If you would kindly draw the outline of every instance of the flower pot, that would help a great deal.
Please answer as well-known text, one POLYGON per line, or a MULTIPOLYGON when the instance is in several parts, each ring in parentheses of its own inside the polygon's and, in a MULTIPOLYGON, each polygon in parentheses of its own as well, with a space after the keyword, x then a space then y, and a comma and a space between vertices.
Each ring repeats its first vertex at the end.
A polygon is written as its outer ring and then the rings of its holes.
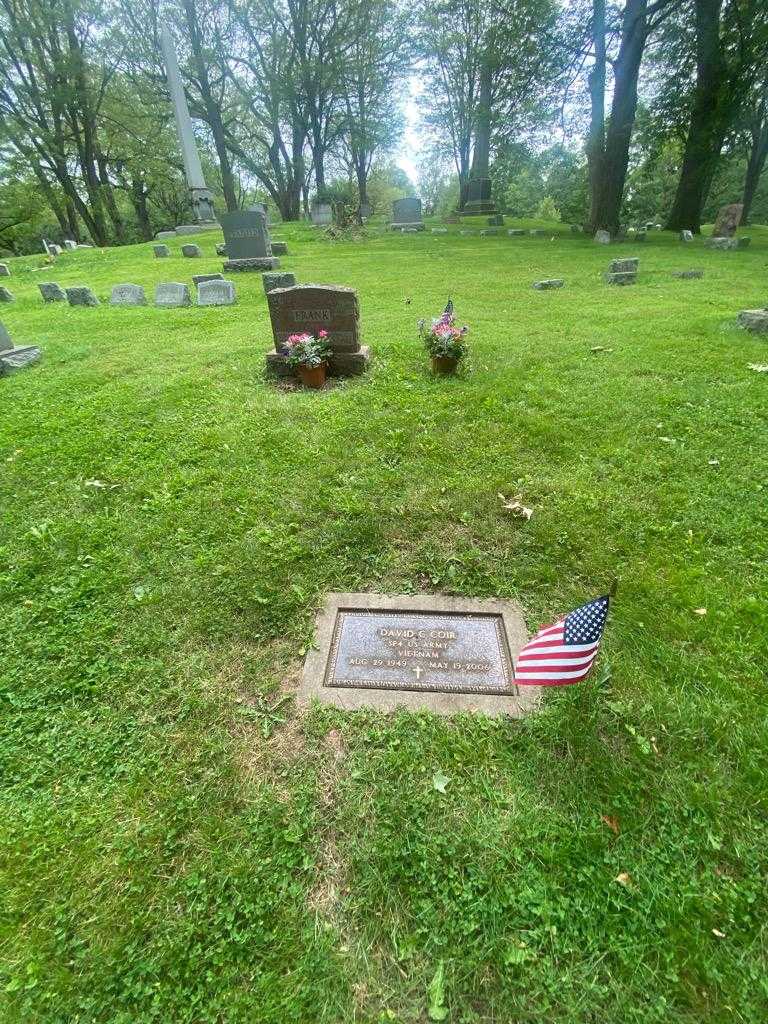
POLYGON ((316 367, 298 366, 298 372, 304 387, 311 389, 320 389, 324 387, 326 376, 326 364, 324 363, 316 367))
POLYGON ((432 356, 432 368, 434 373, 438 375, 451 375, 455 373, 458 365, 459 359, 448 356, 432 356))

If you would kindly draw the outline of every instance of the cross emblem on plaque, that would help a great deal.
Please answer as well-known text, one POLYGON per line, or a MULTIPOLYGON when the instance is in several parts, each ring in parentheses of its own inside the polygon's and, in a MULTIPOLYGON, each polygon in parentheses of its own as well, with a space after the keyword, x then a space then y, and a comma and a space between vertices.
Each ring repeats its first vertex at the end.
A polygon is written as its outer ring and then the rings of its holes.
POLYGON ((416 675, 417 681, 419 681, 422 673, 424 671, 420 665, 416 665, 414 669, 414 671, 416 675))

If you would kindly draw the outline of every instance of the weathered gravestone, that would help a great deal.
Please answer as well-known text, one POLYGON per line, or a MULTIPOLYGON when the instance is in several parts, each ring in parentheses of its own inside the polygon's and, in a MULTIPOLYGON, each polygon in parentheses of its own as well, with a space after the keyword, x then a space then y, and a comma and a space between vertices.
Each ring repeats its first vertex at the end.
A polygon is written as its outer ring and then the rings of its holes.
POLYGON ((521 609, 515 602, 423 595, 329 594, 317 619, 315 639, 306 660, 298 697, 302 709, 315 700, 349 710, 366 707, 389 713, 399 708, 426 710, 445 715, 472 712, 519 717, 537 707, 540 687, 515 685, 513 662, 528 638, 521 609))
POLYGON ((547 233, 542 229, 530 229, 529 234, 532 237, 542 237, 547 233))
POLYGON ((680 231, 679 237, 680 241, 685 242, 689 242, 693 240, 694 236, 692 230, 684 229, 680 231))
POLYGON ((7 288, 3 286, 0 286, 0 302, 7 303, 14 301, 14 296, 12 292, 7 288))
POLYGON ((69 251, 75 251, 77 248, 77 243, 73 240, 69 239, 65 239, 63 243, 65 248, 69 251))
POLYGON ((635 284, 637 279, 637 273, 633 271, 626 271, 624 272, 609 272, 604 275, 606 283, 610 285, 617 285, 622 286, 635 284))
POLYGON ((705 239, 705 245, 707 248, 719 250, 733 250, 737 249, 738 245, 737 239, 729 237, 718 236, 705 239))
POLYGON ((201 251, 198 245, 190 243, 182 245, 181 250, 183 256, 189 258, 196 258, 201 255, 201 251))
POLYGON ((527 235, 525 229, 508 229, 506 234, 510 237, 518 237, 527 235))
POLYGON ((600 229, 596 231, 594 237, 594 241, 599 244, 610 244, 611 240, 611 236, 609 232, 605 230, 600 229))
POLYGON ((288 247, 286 242, 275 240, 271 242, 273 256, 288 255, 288 247))
POLYGON ((221 281, 225 279, 221 273, 212 273, 214 274, 193 275, 192 280, 195 286, 198 287, 202 282, 214 280, 221 281))
POLYGON ((224 271, 261 271, 275 269, 279 266, 279 261, 273 256, 271 244, 264 214, 260 211, 247 210, 229 213, 221 216, 220 219, 225 238, 227 260, 224 264, 224 271))
POLYGON ((487 222, 488 226, 497 227, 504 225, 504 216, 501 214, 495 214, 488 217, 487 222))
POLYGON ((95 307, 99 305, 99 301, 94 294, 91 289, 85 286, 75 286, 66 288, 66 294, 68 302, 70 306, 80 306, 95 307))
POLYGON ((619 258, 611 261, 609 265, 609 272, 614 273, 637 273, 639 265, 639 258, 619 258))
POLYGON ((671 272, 673 277, 679 279, 699 279, 704 277, 704 271, 700 269, 688 269, 690 270, 675 271, 671 272))
POLYGON ((61 255, 62 250, 60 246, 54 243, 50 243, 48 248, 49 250, 49 254, 55 257, 57 257, 61 255))
POLYGON ((364 372, 370 363, 370 349, 360 344, 359 307, 357 295, 354 289, 341 286, 307 284, 271 290, 267 295, 275 351, 267 354, 267 369, 280 376, 289 376, 294 371, 287 365, 284 348, 290 335, 306 333, 316 336, 322 330, 327 332, 331 352, 328 369, 331 375, 341 376, 356 375, 364 372))
POLYGON ((436 235, 440 235, 449 233, 447 228, 437 228, 433 227, 431 230, 431 234, 436 235))
POLYGON ((312 224, 316 226, 326 226, 332 224, 333 220, 332 208, 330 204, 314 202, 312 206, 310 213, 312 224))
POLYGON ((10 277, 11 273, 9 267, 4 263, 0 263, 0 277, 10 277))
POLYGON ((49 282, 45 282, 38 285, 42 297, 45 303, 65 301, 67 297, 65 292, 57 283, 49 282))
POLYGON ((210 280, 201 282, 197 289, 197 306, 218 306, 233 305, 237 299, 234 285, 231 281, 223 280, 210 280))
POLYGON ((563 279, 544 279, 533 283, 533 288, 537 290, 546 290, 562 288, 565 283, 563 279))
POLYGON ((157 284, 155 291, 155 306, 163 308, 172 308, 188 306, 192 303, 189 289, 186 284, 177 282, 165 282, 157 284))
POLYGON ((8 375, 38 360, 42 354, 40 348, 35 346, 29 346, 15 347, 4 325, 0 322, 0 377, 8 375))
POLYGON ((277 288, 288 288, 296 285, 296 280, 293 273, 285 272, 277 272, 271 273, 267 272, 262 274, 264 292, 267 293, 277 288))
POLYGON ((160 231, 156 233, 155 238, 159 240, 169 240, 174 239, 178 237, 175 231, 171 230, 172 231, 160 231))
POLYGON ((391 229, 403 231, 409 229, 417 231, 425 230, 425 226, 422 221, 422 203, 420 198, 414 197, 408 197, 396 200, 392 204, 392 218, 391 229))
POLYGON ((169 247, 164 244, 158 244, 153 246, 153 249, 155 258, 165 258, 169 257, 170 253, 169 247))
POLYGON ((753 333, 758 333, 763 334, 768 333, 768 308, 762 309, 744 310, 739 313, 737 319, 739 326, 753 333))
POLYGON ((110 298, 110 305, 117 306, 141 306, 146 305, 146 299, 145 292, 143 287, 135 284, 126 283, 118 285, 112 287, 110 298))
POLYGON ((480 231, 480 237, 489 236, 495 236, 499 234, 498 228, 485 228, 480 231))
POLYGON ((713 239, 722 237, 731 238, 735 235, 738 226, 740 222, 743 210, 743 204, 739 203, 724 205, 718 213, 712 234, 713 239))

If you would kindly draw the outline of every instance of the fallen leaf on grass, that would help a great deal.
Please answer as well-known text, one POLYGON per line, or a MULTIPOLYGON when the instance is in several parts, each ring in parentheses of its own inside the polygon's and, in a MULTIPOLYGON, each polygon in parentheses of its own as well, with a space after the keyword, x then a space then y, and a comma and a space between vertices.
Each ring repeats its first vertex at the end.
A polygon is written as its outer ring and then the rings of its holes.
POLYGON ((622 872, 613 880, 626 888, 630 888, 633 884, 633 880, 631 876, 628 872, 622 872))
POLYGON ((715 458, 713 458, 708 460, 708 464, 711 466, 717 466, 720 464, 719 459, 715 458))
POLYGON ((715 928, 712 928, 712 932, 716 937, 720 938, 724 938, 727 936, 723 932, 715 928))
POLYGON ((763 373, 768 373, 768 364, 747 364, 748 368, 756 372, 763 373))
POLYGON ((428 985, 427 992, 429 1001, 428 1006, 428 1016, 431 1021, 442 1021, 446 1019, 448 1015, 448 1010, 444 1004, 445 999, 444 992, 444 965, 442 959, 438 965, 436 972, 432 980, 428 985))
POLYGON ((603 346, 597 346, 591 347, 590 351, 592 354, 602 352, 611 353, 614 351, 613 348, 607 348, 603 346))
POLYGON ((506 510, 527 521, 531 519, 533 513, 532 509, 527 507, 522 504, 522 495, 516 495, 515 497, 507 499, 503 494, 499 493, 498 496, 506 510))
POLYGON ((698 608, 693 610, 694 614, 701 616, 703 616, 707 614, 707 609, 705 608, 698 608))
POLYGON ((618 820, 614 817, 605 815, 601 815, 601 821, 605 824, 612 830, 615 835, 619 835, 619 824, 618 820))
POLYGON ((449 777, 445 776, 442 770, 438 769, 434 774, 432 779, 433 789, 442 794, 446 794, 446 788, 450 781, 449 777))

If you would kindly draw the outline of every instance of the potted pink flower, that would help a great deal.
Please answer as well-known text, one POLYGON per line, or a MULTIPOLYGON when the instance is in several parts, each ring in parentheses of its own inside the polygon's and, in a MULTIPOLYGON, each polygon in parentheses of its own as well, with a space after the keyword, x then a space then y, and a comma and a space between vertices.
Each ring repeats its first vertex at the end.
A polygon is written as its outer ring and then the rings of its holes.
POLYGON ((438 375, 453 375, 459 364, 467 356, 467 346, 465 338, 469 328, 465 325, 461 328, 456 327, 452 303, 450 299, 441 317, 433 320, 431 328, 427 331, 424 320, 419 321, 419 332, 427 351, 431 357, 433 372, 438 375))
POLYGON ((316 337, 308 333, 302 333, 289 336, 283 347, 289 365, 296 370, 305 387, 312 389, 321 389, 324 385, 326 377, 327 362, 330 354, 330 346, 327 340, 328 332, 320 329, 316 337))

